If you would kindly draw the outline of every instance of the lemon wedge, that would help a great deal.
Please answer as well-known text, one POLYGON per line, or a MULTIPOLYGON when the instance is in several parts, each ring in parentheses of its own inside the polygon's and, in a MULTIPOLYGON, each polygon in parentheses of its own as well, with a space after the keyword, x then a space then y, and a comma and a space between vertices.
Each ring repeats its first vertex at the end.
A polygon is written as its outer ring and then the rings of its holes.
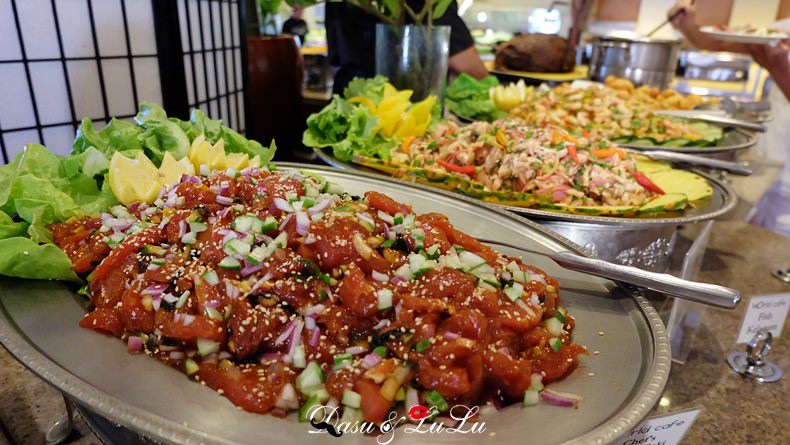
POLYGON ((159 180, 162 185, 171 185, 179 182, 183 175, 195 175, 195 170, 193 165, 187 157, 177 160, 168 152, 165 152, 162 163, 159 168, 159 180))
POLYGON ((109 168, 109 180, 111 189, 116 198, 125 205, 135 202, 143 202, 150 203, 155 200, 160 190, 159 171, 156 167, 142 152, 138 152, 135 158, 131 159, 116 151, 111 160, 109 168))

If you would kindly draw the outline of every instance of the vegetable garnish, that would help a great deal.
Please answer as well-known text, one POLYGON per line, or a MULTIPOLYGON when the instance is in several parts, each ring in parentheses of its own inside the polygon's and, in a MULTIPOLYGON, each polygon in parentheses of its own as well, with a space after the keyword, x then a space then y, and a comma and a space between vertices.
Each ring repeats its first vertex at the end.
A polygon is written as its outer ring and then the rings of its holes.
POLYGON ((391 409, 422 403, 444 413, 457 403, 482 404, 494 397, 507 403, 528 403, 532 393, 574 371, 586 350, 572 342, 574 320, 559 300, 559 284, 539 269, 500 254, 453 227, 445 216, 434 213, 417 215, 406 205, 374 191, 354 198, 322 178, 290 171, 278 172, 257 168, 214 170, 202 176, 185 176, 176 184, 165 187, 155 203, 112 207, 107 214, 52 226, 54 233, 74 233, 93 227, 84 237, 55 237, 76 264, 89 264, 80 274, 93 273, 86 290, 93 307, 79 325, 124 339, 129 352, 148 354, 221 393, 240 408, 256 413, 298 411, 300 420, 307 421, 316 405, 337 405, 343 418, 382 422, 391 409), (223 192, 231 203, 216 202, 223 192))

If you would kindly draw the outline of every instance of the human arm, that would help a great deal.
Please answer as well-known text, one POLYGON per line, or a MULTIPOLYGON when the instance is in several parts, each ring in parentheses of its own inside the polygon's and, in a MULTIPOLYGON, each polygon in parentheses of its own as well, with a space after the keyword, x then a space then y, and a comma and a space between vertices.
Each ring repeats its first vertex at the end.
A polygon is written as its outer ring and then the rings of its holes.
POLYGON ((709 36, 701 31, 699 26, 696 21, 696 7, 693 0, 678 0, 676 4, 667 12, 667 18, 675 17, 670 21, 672 26, 683 34, 691 45, 700 49, 712 51, 723 51, 741 53, 749 53, 745 45, 740 43, 723 41, 709 36))
POLYGON ((772 79, 788 100, 790 100, 790 62, 787 42, 783 42, 776 46, 768 45, 761 45, 755 44, 745 45, 749 53, 757 63, 767 69, 772 79))
POLYGON ((472 45, 450 57, 448 63, 450 70, 455 73, 466 73, 479 80, 485 77, 489 74, 478 53, 474 45, 472 45))

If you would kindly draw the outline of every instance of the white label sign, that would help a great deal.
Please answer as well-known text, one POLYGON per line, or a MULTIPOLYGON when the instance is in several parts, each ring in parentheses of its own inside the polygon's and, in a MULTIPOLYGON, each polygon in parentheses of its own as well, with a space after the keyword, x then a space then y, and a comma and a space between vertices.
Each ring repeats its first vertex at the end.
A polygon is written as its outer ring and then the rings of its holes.
POLYGON ((702 408, 696 408, 674 413, 648 418, 643 423, 633 430, 613 443, 613 445, 674 445, 679 444, 681 440, 696 419, 702 408))
POLYGON ((763 329, 771 332, 774 338, 780 337, 781 332, 790 307, 790 293, 779 294, 753 297, 749 300, 747 309, 742 321, 738 337, 736 341, 737 344, 748 343, 755 335, 758 331, 763 329))

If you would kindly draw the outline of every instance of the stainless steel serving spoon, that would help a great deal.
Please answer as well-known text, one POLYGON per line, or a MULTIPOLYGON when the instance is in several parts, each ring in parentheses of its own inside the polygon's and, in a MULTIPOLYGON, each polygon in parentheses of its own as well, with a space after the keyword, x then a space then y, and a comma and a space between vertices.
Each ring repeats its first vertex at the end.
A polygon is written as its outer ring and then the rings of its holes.
POLYGON ((740 294, 737 290, 718 285, 698 282, 682 279, 669 274, 646 271, 635 267, 617 264, 598 259, 589 258, 569 251, 551 252, 543 252, 501 241, 483 239, 479 238, 480 242, 503 246, 547 257, 551 259, 563 268, 581 272, 626 283, 664 293, 687 300, 728 309, 735 308, 741 299, 740 294))
POLYGON ((683 153, 659 150, 653 150, 643 151, 631 149, 625 149, 623 150, 637 154, 641 154, 653 159, 673 161, 693 165, 728 171, 732 173, 744 176, 750 176, 753 172, 751 168, 741 163, 721 160, 683 153))

